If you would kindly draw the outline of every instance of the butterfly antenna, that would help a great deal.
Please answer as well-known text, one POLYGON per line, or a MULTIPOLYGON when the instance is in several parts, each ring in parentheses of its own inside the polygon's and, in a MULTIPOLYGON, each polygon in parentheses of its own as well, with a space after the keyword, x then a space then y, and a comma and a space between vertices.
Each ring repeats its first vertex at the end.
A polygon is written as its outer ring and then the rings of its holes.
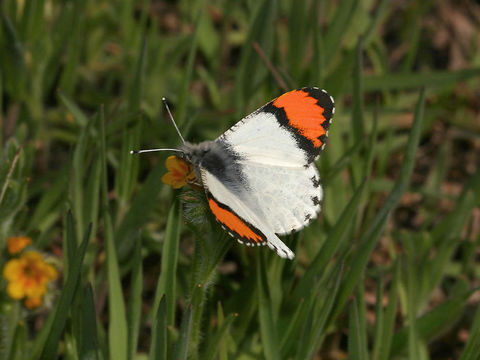
MULTIPOLYGON (((135 150, 130 150, 130 154, 138 154, 150 152, 167 151, 172 151, 176 152, 183 153, 183 151, 178 149, 164 148, 158 148, 156 149, 135 150)), ((171 112, 168 105, 165 97, 162 97, 162 101, 165 107, 174 126, 177 132, 183 143, 185 143, 185 141, 180 132, 175 122, 171 112)))
POLYGON ((168 105, 167 101, 165 97, 162 97, 162 101, 166 109, 173 124, 177 132, 183 143, 185 143, 185 141, 180 132, 173 117, 168 105))
POLYGON ((172 151, 182 153, 184 152, 178 149, 162 148, 158 148, 156 149, 136 150, 132 150, 131 149, 130 154, 138 154, 150 152, 167 151, 172 151))

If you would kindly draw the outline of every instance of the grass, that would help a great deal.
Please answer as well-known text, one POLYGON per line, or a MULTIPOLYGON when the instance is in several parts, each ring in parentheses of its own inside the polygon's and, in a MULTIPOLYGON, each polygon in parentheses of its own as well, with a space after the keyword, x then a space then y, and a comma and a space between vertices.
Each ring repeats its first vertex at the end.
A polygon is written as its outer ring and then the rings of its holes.
POLYGON ((478 262, 480 189, 478 103, 476 96, 480 74, 480 47, 474 35, 462 49, 460 36, 441 46, 440 30, 479 29, 468 8, 480 9, 474 1, 453 10, 459 16, 446 19, 444 2, 334 1, 176 1, 101 1, 7 0, 1 3, 0 60, 0 269, 11 259, 5 247, 8 236, 31 236, 34 248, 53 260, 62 275, 49 289, 42 306, 32 311, 8 296, 3 276, 0 285, 0 359, 314 359, 479 359, 480 343, 478 297, 480 270, 478 262), (130 156, 130 149, 177 146, 180 141, 164 110, 161 98, 166 95, 183 136, 193 142, 215 138, 246 114, 291 88, 320 85, 335 97, 336 109, 327 146, 318 163, 326 194, 320 219, 285 241, 297 255, 293 261, 282 260, 267 248, 247 248, 234 243, 213 220, 202 193, 191 189, 173 191, 161 182, 166 154, 130 156), (453 54, 463 56, 458 67, 453 54))

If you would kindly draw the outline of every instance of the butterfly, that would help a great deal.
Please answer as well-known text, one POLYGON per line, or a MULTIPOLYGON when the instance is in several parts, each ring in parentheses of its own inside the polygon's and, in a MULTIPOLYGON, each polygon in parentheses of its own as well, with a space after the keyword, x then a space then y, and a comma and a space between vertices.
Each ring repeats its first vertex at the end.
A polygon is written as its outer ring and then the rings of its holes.
MULTIPOLYGON (((271 101, 244 118, 216 139, 195 144, 185 142, 179 133, 183 143, 178 149, 158 149, 135 151, 140 152, 162 150, 175 150, 187 163, 192 165, 205 190, 209 208, 216 219, 224 229, 241 243, 249 246, 258 245, 267 245, 283 258, 294 259, 294 254, 282 241, 278 236, 288 234, 300 230, 316 218, 320 210, 323 193, 318 170, 314 162, 325 147, 329 128, 335 110, 333 98, 324 90, 314 87, 306 87, 288 92, 271 101)), ((173 121, 170 110, 166 107, 173 121)))

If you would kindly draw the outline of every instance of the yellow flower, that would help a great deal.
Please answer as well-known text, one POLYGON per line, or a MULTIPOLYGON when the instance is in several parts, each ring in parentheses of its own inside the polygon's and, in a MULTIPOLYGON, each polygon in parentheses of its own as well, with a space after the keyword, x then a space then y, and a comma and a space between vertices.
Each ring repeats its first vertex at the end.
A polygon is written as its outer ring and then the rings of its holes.
POLYGON ((168 171, 162 178, 162 182, 173 187, 173 188, 178 189, 184 186, 195 179, 195 173, 191 164, 180 158, 176 156, 172 155, 166 159, 166 166, 168 171))
POLYGON ((16 300, 20 300, 25 298, 25 306, 29 308, 37 307, 41 305, 43 296, 46 292, 48 283, 57 278, 58 274, 54 266, 44 261, 43 257, 40 253, 33 251, 27 251, 19 259, 12 259, 7 262, 4 268, 3 273, 4 278, 8 281, 7 292, 10 297, 16 300))
POLYGON ((21 236, 19 237, 9 237, 7 240, 7 247, 8 251, 11 255, 16 254, 22 251, 26 246, 30 245, 32 241, 30 237, 27 237, 21 236))

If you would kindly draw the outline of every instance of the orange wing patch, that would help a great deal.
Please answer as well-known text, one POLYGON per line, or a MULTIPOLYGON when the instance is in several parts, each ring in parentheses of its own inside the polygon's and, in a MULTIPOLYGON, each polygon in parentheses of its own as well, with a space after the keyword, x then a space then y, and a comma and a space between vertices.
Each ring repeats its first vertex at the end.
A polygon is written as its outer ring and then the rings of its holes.
POLYGON ((295 90, 282 95, 273 101, 273 105, 278 108, 283 108, 288 119, 289 125, 298 130, 300 134, 312 142, 315 148, 320 148, 324 143, 319 139, 322 135, 326 135, 326 131, 322 124, 327 121, 324 115, 324 109, 318 104, 318 100, 311 96, 307 92, 300 90, 295 90))
POLYGON ((212 198, 209 198, 208 200, 210 208, 212 212, 220 223, 226 227, 240 237, 240 239, 249 242, 253 242, 257 244, 262 243, 264 240, 261 235, 257 233, 246 223, 234 213, 227 208, 222 207, 221 205, 212 198))

